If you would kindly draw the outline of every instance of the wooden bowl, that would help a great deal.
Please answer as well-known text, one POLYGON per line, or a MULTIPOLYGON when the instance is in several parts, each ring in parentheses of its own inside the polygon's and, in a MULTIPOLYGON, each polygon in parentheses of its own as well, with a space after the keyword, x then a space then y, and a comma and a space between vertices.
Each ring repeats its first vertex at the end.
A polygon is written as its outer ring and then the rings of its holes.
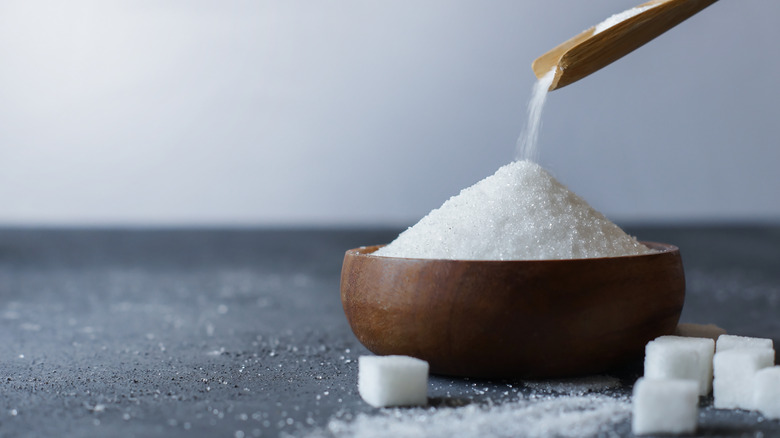
POLYGON ((360 342, 377 355, 402 354, 429 361, 431 373, 469 377, 536 378, 572 376, 603 372, 642 357, 645 344, 656 337, 673 333, 683 307, 685 284, 682 262, 677 246, 643 241, 658 252, 647 255, 586 259, 514 261, 485 261, 395 258, 370 255, 381 246, 356 248, 346 252, 341 273, 341 299, 349 324, 360 342))

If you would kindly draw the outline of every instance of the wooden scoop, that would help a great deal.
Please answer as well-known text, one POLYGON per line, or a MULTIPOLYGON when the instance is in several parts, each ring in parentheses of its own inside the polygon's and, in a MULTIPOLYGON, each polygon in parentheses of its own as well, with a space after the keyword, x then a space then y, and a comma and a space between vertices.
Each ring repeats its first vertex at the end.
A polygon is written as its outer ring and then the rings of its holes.
POLYGON ((572 83, 608 65, 648 42, 716 1, 717 0, 653 0, 636 7, 647 9, 597 33, 596 26, 590 28, 558 46, 536 59, 532 65, 535 74, 539 79, 549 72, 553 67, 557 67, 554 79, 548 90, 552 91, 572 83))

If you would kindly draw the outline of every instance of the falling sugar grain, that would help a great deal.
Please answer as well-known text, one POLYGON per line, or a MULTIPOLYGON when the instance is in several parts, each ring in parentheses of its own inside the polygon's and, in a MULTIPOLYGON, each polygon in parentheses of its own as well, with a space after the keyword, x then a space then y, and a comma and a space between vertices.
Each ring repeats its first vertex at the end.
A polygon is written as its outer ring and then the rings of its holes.
POLYGON ((517 141, 517 160, 523 160, 536 161, 538 155, 537 150, 538 137, 541 126, 541 117, 543 108, 547 98, 548 90, 552 83, 555 75, 556 69, 554 68, 542 77, 538 79, 534 85, 531 98, 528 105, 528 118, 526 126, 517 141))

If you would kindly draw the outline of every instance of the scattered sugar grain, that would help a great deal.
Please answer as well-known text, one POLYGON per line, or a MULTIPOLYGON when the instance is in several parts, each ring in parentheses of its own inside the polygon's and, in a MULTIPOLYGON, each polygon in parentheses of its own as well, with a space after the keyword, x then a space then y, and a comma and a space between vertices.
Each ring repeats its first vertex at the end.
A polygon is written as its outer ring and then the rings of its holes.
POLYGON ((570 395, 583 395, 593 392, 599 392, 620 387, 620 380, 611 376, 588 376, 584 377, 559 380, 550 380, 524 381, 523 384, 534 391, 541 393, 550 393, 570 395))
POLYGON ((572 259, 650 254, 655 251, 640 243, 590 206, 581 198, 566 188, 539 165, 529 161, 517 161, 502 167, 493 175, 462 191, 398 236, 394 241, 373 253, 378 256, 474 260, 515 260, 572 259))
POLYGON ((383 409, 377 414, 359 414, 351 422, 335 418, 328 423, 327 430, 317 430, 311 433, 310 437, 336 436, 345 437, 440 437, 482 438, 486 436, 497 437, 589 437, 612 433, 616 425, 627 421, 631 410, 628 398, 616 398, 599 394, 592 394, 587 396, 550 396, 532 401, 523 400, 497 405, 484 405, 472 404, 460 407, 431 409, 383 409))

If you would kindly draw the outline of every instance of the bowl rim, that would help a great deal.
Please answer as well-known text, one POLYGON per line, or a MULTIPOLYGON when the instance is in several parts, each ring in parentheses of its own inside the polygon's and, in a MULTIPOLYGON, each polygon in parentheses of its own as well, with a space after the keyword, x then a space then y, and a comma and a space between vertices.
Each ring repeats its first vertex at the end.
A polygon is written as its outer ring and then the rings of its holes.
POLYGON ((372 254, 378 249, 388 244, 383 244, 363 246, 347 250, 344 256, 354 256, 393 261, 443 262, 460 263, 476 263, 485 264, 508 263, 521 263, 525 264, 544 263, 581 262, 626 260, 647 257, 656 257, 670 254, 679 253, 679 247, 671 244, 652 241, 640 241, 638 242, 655 250, 655 252, 644 254, 629 255, 608 257, 571 258, 563 259, 518 259, 500 260, 478 259, 453 259, 431 258, 400 257, 376 255, 372 254))

